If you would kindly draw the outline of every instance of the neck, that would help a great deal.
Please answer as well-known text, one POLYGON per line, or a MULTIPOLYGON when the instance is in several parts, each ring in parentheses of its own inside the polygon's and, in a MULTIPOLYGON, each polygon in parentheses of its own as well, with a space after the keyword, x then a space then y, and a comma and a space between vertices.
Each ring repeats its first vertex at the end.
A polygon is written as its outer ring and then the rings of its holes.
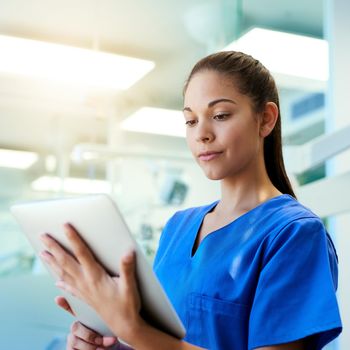
POLYGON ((221 199, 215 210, 218 213, 240 213, 248 211, 269 199, 282 194, 272 183, 268 176, 262 156, 259 161, 250 165, 239 173, 235 174, 235 176, 221 180, 221 199))

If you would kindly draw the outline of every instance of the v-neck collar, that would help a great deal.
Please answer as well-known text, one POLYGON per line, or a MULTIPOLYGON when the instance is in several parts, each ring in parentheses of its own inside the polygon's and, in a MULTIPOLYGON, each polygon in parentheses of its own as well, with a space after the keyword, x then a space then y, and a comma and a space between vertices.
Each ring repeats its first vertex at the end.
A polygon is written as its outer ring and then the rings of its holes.
POLYGON ((256 210, 266 205, 275 200, 281 199, 287 197, 294 198, 287 194, 282 194, 271 198, 259 204, 245 213, 239 216, 227 224, 211 232, 205 236, 199 244, 195 252, 193 253, 194 246, 198 236, 199 232, 204 220, 205 216, 214 209, 219 202, 219 199, 209 205, 204 207, 204 209, 200 214, 197 219, 193 228, 194 233, 191 238, 190 245, 190 259, 193 260, 196 256, 198 251, 202 245, 202 244, 207 238, 213 234, 226 228, 232 225, 248 216, 256 210))
POLYGON ((192 256, 192 254, 197 237, 204 220, 205 216, 214 209, 219 202, 219 200, 216 200, 216 201, 205 207, 204 206, 204 210, 200 212, 198 220, 197 219, 193 228, 194 236, 191 237, 190 254, 190 259, 194 258, 198 249, 202 242, 200 242, 196 250, 192 256))

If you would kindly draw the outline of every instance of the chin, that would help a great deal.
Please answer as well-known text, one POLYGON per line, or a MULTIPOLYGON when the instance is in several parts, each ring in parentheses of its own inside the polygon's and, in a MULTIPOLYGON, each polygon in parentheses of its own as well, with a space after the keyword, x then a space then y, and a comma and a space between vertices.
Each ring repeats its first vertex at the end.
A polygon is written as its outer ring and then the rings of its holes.
POLYGON ((211 180, 219 180, 223 179, 223 178, 222 174, 218 173, 208 173, 204 172, 206 177, 211 180))

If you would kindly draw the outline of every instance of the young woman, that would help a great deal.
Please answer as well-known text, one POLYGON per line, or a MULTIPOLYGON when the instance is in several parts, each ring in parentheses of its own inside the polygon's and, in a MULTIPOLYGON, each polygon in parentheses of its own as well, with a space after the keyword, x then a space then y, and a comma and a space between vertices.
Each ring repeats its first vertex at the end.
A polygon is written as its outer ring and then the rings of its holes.
MULTIPOLYGON (((111 278, 95 260, 72 226, 66 225, 66 232, 74 248, 75 259, 67 254, 49 235, 42 236, 48 250, 43 253, 43 258, 55 268, 62 280, 58 285, 90 304, 115 333, 133 348, 142 350, 203 349, 237 350, 250 349, 279 350, 320 349, 341 333, 341 322, 335 293, 337 286, 337 257, 333 244, 320 219, 297 201, 284 168, 281 145, 281 126, 278 95, 274 80, 266 68, 250 56, 237 52, 221 52, 206 57, 195 65, 186 83, 184 91, 184 114, 187 127, 187 141, 194 158, 209 179, 221 181, 221 199, 210 204, 177 212, 168 222, 163 231, 154 263, 154 270, 188 331, 183 341, 176 339, 150 326, 139 316, 140 300, 134 276, 134 257, 132 251, 120 261, 120 277, 111 278)), ((68 349, 127 349, 115 339, 102 337, 76 322, 68 338, 68 349)), ((65 309, 72 312, 66 300, 60 297, 55 301, 65 309)))

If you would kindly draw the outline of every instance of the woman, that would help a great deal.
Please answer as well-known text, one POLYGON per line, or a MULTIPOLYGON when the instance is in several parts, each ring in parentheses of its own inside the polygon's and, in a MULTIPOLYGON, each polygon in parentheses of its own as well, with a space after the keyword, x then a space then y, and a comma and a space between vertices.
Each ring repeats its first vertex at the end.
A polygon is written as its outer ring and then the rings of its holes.
MULTIPOLYGON (((254 349, 275 350, 320 349, 341 333, 341 323, 335 293, 337 285, 337 256, 332 243, 320 219, 297 201, 284 168, 281 145, 281 125, 278 96, 274 80, 266 68, 250 56, 237 52, 221 52, 206 57, 195 65, 186 83, 184 91, 184 114, 187 127, 187 143, 194 157, 209 179, 221 181, 221 199, 208 205, 177 212, 168 222, 163 231, 154 263, 154 270, 188 331, 183 341, 176 339, 148 325, 139 315, 140 301, 134 276, 134 258, 131 252, 120 261, 121 276, 117 278, 109 277, 84 245, 73 227, 66 225, 66 232, 73 245, 77 261, 67 255, 53 239, 46 235, 42 238, 49 249, 42 256, 62 278, 59 286, 83 299, 93 307, 114 332, 134 349, 214 349, 229 350, 254 349)), ((68 349, 84 349, 127 348, 113 338, 104 338, 89 330, 79 323, 75 323, 68 338, 68 349)), ((57 304, 72 312, 65 299, 58 297, 57 304)))

